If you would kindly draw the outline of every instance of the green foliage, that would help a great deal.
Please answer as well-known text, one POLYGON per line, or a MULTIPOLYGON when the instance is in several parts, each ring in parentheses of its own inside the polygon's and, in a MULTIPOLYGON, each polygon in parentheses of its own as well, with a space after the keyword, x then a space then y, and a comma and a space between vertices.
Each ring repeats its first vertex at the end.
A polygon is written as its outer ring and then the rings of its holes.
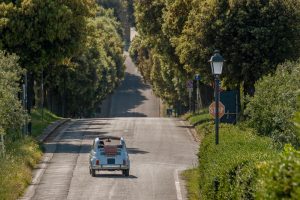
POLYGON ((269 163, 262 163, 260 166, 260 177, 259 181, 257 185, 257 191, 256 198, 259 199, 269 200, 290 199, 295 199, 293 200, 299 199, 300 193, 300 173, 299 175, 300 167, 300 152, 295 150, 291 145, 286 145, 283 152, 277 160, 269 163))
POLYGON ((48 127, 47 126, 53 122, 58 120, 61 119, 61 118, 52 113, 46 109, 44 109, 43 118, 42 115, 42 110, 40 109, 33 109, 31 113, 32 131, 32 136, 35 137, 36 137, 43 133, 43 130, 48 127))
POLYGON ((14 133, 19 131, 22 124, 23 124, 26 114, 22 107, 21 103, 18 98, 19 88, 19 82, 21 75, 25 72, 20 67, 18 63, 19 58, 15 54, 10 55, 0 50, 0 134, 4 134, 10 132, 14 133))
POLYGON ((188 119, 190 123, 194 126, 196 126, 203 123, 207 122, 212 121, 212 117, 207 112, 203 111, 203 113, 199 114, 193 116, 188 119))
POLYGON ((255 187, 257 175, 257 170, 256 165, 262 161, 272 160, 276 156, 277 152, 273 147, 271 139, 267 138, 263 138, 252 133, 251 130, 230 125, 223 125, 220 131, 220 144, 216 146, 214 142, 215 138, 214 134, 208 134, 203 140, 199 154, 199 164, 200 176, 199 180, 201 199, 254 199, 255 187), (215 190, 214 181, 217 179, 219 183, 218 191, 215 190))
POLYGON ((137 28, 140 36, 135 39, 131 47, 131 54, 145 80, 149 81, 152 84, 154 92, 166 102, 170 105, 173 106, 180 104, 186 105, 188 101, 186 87, 186 82, 188 78, 184 72, 183 67, 179 62, 178 56, 175 53, 175 49, 171 45, 170 40, 172 36, 164 33, 167 32, 173 28, 163 27, 163 14, 167 9, 165 2, 161 0, 157 0, 155 1, 141 1, 135 2, 135 15, 137 28))
POLYGON ((135 1, 135 10, 136 24, 140 37, 133 42, 132 53, 142 74, 153 86, 155 93, 171 105, 175 105, 177 100, 182 104, 187 104, 187 92, 185 86, 186 80, 191 79, 195 73, 200 73, 203 81, 207 84, 211 84, 212 78, 210 68, 207 62, 215 49, 220 49, 226 61, 222 78, 223 85, 230 89, 236 89, 243 85, 245 94, 254 94, 254 83, 263 76, 275 70, 277 65, 288 59, 295 59, 299 57, 300 15, 300 4, 298 0, 289 0, 285 1, 277 0, 258 1, 254 0, 223 0, 219 1, 211 0, 155 0, 153 1, 135 1))
MULTIPOLYGON (((123 62, 122 53, 122 43, 118 37, 114 37, 116 34, 114 28, 121 32, 118 24, 112 21, 116 20, 104 11, 99 14, 99 18, 105 16, 110 19, 105 22, 109 25, 97 28, 96 24, 91 27, 91 21, 95 20, 96 14, 98 8, 95 0, 69 0, 65 1, 41 0, 22 0, 12 3, 9 1, 0 1, 0 48, 9 52, 13 52, 20 56, 20 63, 22 67, 27 69, 28 77, 28 105, 29 109, 36 105, 34 99, 34 91, 39 93, 39 88, 34 88, 34 80, 40 86, 43 73, 44 90, 46 95, 51 95, 50 99, 45 97, 46 100, 61 99, 66 102, 67 90, 68 86, 72 89, 78 79, 85 79, 78 85, 83 87, 86 80, 88 93, 85 89, 81 94, 86 94, 91 100, 91 94, 97 89, 102 88, 98 85, 92 84, 95 89, 90 87, 90 82, 88 79, 92 78, 91 83, 93 80, 94 60, 89 60, 98 56, 93 54, 92 49, 100 49, 104 52, 102 57, 96 59, 105 59, 102 64, 106 61, 106 66, 112 65, 113 70, 109 69, 107 74, 114 76, 121 77, 124 70, 119 62, 123 62), (66 86, 66 78, 71 78, 71 72, 77 71, 82 74, 66 86), (100 41, 92 45, 93 39, 102 38, 103 45, 100 41), (74 70, 68 70, 75 65, 82 65, 74 70), (106 38, 110 39, 103 42, 106 38), (115 43, 118 43, 117 48, 115 43)), ((112 84, 109 84, 103 88, 113 89, 116 81, 112 78, 108 77, 112 84)), ((52 105, 56 103, 50 102, 51 107, 58 107, 61 105, 52 105)), ((64 115, 68 108, 64 102, 64 115)), ((69 97, 76 101, 77 99, 70 94, 69 97)), ((82 103, 78 101, 75 106, 82 103)), ((75 102, 71 102, 72 107, 75 102)))
POLYGON ((275 71, 275 66, 287 59, 294 59, 299 57, 299 49, 300 23, 300 4, 298 0, 289 0, 285 1, 277 0, 258 1, 254 0, 234 0, 230 1, 224 0, 219 1, 211 0, 204 0, 202 1, 193 1, 193 5, 180 37, 173 42, 176 47, 176 52, 180 59, 181 63, 185 64, 187 70, 195 71, 199 70, 208 81, 211 76, 210 70, 207 61, 212 54, 214 49, 220 49, 222 54, 226 60, 226 66, 224 67, 223 80, 224 84, 230 88, 236 88, 242 83, 246 93, 253 94, 253 86, 256 80, 269 73, 275 71))
POLYGON ((300 94, 298 97, 297 106, 298 104, 297 111, 294 116, 294 122, 297 133, 297 135, 300 135, 300 94))
POLYGON ((187 186, 188 194, 188 199, 191 200, 199 200, 200 198, 199 187, 200 189, 199 180, 200 176, 200 172, 198 168, 193 168, 195 169, 190 169, 183 172, 182 174, 183 178, 187 183, 186 188, 187 186))
POLYGON ((104 9, 109 9, 113 10, 114 15, 117 19, 121 23, 122 31, 120 32, 124 39, 124 42, 128 45, 130 38, 130 27, 134 25, 133 6, 133 0, 96 0, 96 1, 100 6, 106 8, 104 9))
POLYGON ((75 116, 91 116, 95 111, 97 107, 106 96, 112 92, 114 88, 116 88, 124 76, 125 67, 124 69, 123 45, 121 37, 119 34, 120 25, 109 10, 99 9, 97 17, 89 19, 88 24, 89 35, 85 45, 82 49, 82 53, 71 59, 69 64, 62 66, 58 66, 52 70, 49 77, 52 81, 49 86, 51 90, 59 92, 60 96, 64 99, 66 106, 66 111, 65 115, 74 117, 75 116), (86 98, 82 98, 83 95, 86 98))
POLYGON ((66 57, 70 57, 77 53, 80 50, 86 39, 87 17, 93 16, 95 9, 95 4, 93 0, 68 0, 63 2, 56 0, 33 0, 31 1, 21 0, 13 4, 0 1, 0 28, 1 34, 0 43, 1 48, 6 49, 7 51, 16 53, 20 57, 21 65, 31 71, 40 72, 42 66, 47 66, 62 62, 66 57))
POLYGON ((17 199, 24 191, 31 181, 31 169, 37 164, 40 159, 42 155, 41 149, 37 143, 33 139, 29 138, 26 138, 21 140, 16 141, 7 145, 6 156, 4 157, 0 157, 0 199, 11 200, 17 199))
POLYGON ((299 95, 300 75, 300 61, 295 62, 287 62, 279 66, 277 72, 273 75, 266 76, 256 83, 255 87, 256 89, 255 96, 250 98, 245 112, 249 117, 249 125, 257 130, 257 132, 261 135, 271 136, 276 141, 285 143, 288 142, 297 144, 298 140, 294 124, 292 120, 297 109, 297 96, 299 95))
POLYGON ((193 113, 189 112, 186 113, 182 116, 180 117, 184 120, 187 120, 193 116, 193 113))

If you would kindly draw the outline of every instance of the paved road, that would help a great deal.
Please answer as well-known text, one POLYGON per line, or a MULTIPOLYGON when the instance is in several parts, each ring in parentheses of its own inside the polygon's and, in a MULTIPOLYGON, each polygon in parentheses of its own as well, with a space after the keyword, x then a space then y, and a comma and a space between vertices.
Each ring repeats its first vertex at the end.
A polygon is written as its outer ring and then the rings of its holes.
POLYGON ((152 95, 150 86, 143 84, 132 63, 127 58, 127 74, 123 84, 115 93, 111 98, 111 102, 109 110, 110 118, 105 118, 74 120, 67 126, 61 129, 59 135, 53 140, 46 143, 45 148, 46 152, 44 161, 36 171, 35 173, 37 177, 25 195, 24 199, 44 200, 45 199, 68 199, 81 200, 85 199, 116 200, 176 200, 185 199, 184 187, 178 177, 178 173, 182 170, 197 164, 196 154, 198 146, 182 121, 176 119, 158 118, 159 112, 159 107, 158 100, 152 95), (131 169, 129 178, 122 176, 120 172, 101 172, 95 177, 89 176, 88 163, 88 155, 93 138, 99 135, 123 136, 126 140, 131 162, 131 169))
POLYGON ((114 92, 112 96, 105 100, 102 106, 102 110, 101 117, 159 117, 160 113, 160 104, 159 100, 153 93, 151 87, 143 82, 141 77, 133 63, 128 55, 129 54, 125 54, 127 57, 125 61, 126 68, 125 77, 119 88, 114 92))

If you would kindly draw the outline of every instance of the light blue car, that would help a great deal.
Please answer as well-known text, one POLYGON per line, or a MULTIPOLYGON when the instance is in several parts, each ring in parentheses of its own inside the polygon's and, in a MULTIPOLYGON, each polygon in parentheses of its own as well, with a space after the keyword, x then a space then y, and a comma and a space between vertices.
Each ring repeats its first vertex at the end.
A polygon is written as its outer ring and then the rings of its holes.
POLYGON ((125 142, 123 138, 117 137, 108 136, 104 137, 99 137, 95 138, 90 153, 89 160, 90 166, 89 164, 90 173, 94 178, 96 175, 96 171, 104 171, 102 170, 112 171, 121 170, 123 175, 128 176, 129 176, 130 164, 129 156, 127 151, 125 142))

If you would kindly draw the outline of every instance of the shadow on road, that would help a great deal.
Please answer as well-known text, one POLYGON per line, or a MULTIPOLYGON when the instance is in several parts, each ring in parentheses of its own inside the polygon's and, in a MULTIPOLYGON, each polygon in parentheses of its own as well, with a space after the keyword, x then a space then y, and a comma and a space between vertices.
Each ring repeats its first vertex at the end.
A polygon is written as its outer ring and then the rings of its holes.
POLYGON ((91 149, 91 145, 83 145, 77 144, 79 145, 64 143, 59 143, 57 144, 53 143, 47 143, 43 145, 43 152, 46 153, 68 153, 72 154, 85 153, 89 153, 91 149))
POLYGON ((127 177, 121 174, 99 174, 99 172, 97 173, 95 177, 98 178, 110 178, 117 179, 115 178, 126 179, 136 179, 139 178, 133 175, 130 175, 127 177))
POLYGON ((151 90, 151 87, 143 82, 141 77, 139 75, 133 74, 126 72, 124 81, 121 84, 110 98, 110 105, 103 105, 103 110, 105 110, 102 117, 147 117, 147 115, 143 113, 139 112, 136 112, 134 109, 141 105, 147 100, 148 100, 143 94, 143 92, 147 90, 151 90), (106 110, 110 108, 111 107, 112 107, 110 110, 106 110))
POLYGON ((140 150, 137 148, 127 148, 129 154, 145 154, 149 153, 149 152, 141 150, 140 150))

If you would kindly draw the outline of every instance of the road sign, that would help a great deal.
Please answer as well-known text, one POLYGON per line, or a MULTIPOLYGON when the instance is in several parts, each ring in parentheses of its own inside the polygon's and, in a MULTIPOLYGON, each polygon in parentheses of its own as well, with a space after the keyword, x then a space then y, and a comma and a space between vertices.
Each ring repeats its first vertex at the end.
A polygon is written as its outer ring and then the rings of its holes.
POLYGON ((195 80, 199 81, 201 78, 199 74, 196 74, 195 76, 195 80))
MULTIPOLYGON (((216 116, 216 105, 214 101, 209 107, 209 112, 211 116, 215 118, 216 116)), ((225 112, 225 106, 221 103, 223 102, 219 102, 219 118, 222 118, 224 116, 225 112)))
POLYGON ((187 81, 187 88, 193 88, 193 82, 194 81, 191 80, 187 81))

